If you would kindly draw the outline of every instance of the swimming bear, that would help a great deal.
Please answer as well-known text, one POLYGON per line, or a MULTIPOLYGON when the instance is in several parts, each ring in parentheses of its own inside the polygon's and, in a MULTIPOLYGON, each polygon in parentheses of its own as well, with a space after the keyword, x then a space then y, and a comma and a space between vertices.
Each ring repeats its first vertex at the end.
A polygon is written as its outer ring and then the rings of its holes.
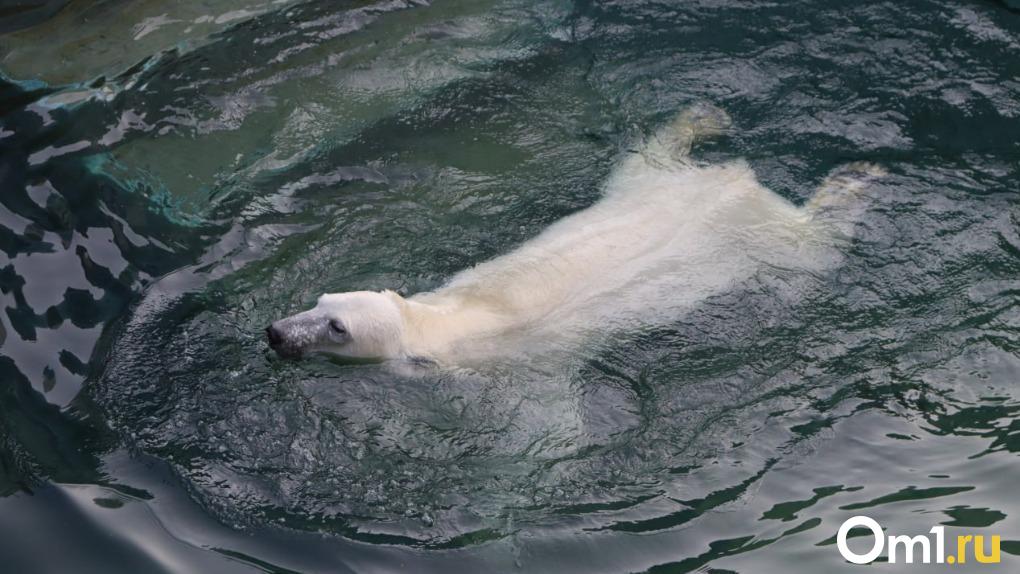
POLYGON ((617 163, 605 184, 603 198, 588 208, 562 219, 513 251, 460 272, 439 289, 406 297, 389 290, 323 294, 314 308, 274 322, 266 330, 270 346, 284 357, 322 351, 345 359, 376 360, 422 357, 444 362, 473 354, 515 352, 500 341, 533 338, 554 343, 637 324, 669 321, 684 310, 768 266, 812 272, 831 267, 839 257, 835 246, 851 237, 862 208, 858 197, 869 181, 885 172, 874 164, 854 163, 835 170, 803 207, 796 206, 762 186, 743 159, 716 165, 700 165, 689 158, 695 140, 724 133, 732 123, 727 113, 709 104, 698 104, 687 108, 617 163))

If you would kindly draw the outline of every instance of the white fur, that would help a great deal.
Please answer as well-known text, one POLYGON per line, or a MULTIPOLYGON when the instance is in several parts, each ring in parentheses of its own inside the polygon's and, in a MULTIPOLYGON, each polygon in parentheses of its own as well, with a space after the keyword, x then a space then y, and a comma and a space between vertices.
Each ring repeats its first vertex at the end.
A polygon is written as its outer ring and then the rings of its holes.
MULTIPOLYGON (((340 320, 351 333, 350 341, 344 345, 343 354, 348 357, 369 359, 376 358, 393 358, 403 355, 405 351, 403 330, 404 319, 401 307, 389 296, 375 292, 362 291, 356 292, 321 295, 315 308, 330 318, 340 320)), ((324 350, 330 350, 329 344, 324 350)))
MULTIPOLYGON (((754 273, 764 265, 813 270, 832 265, 833 226, 815 216, 817 207, 798 208, 762 186, 744 160, 719 165, 697 166, 687 162, 686 151, 693 137, 713 130, 686 113, 651 138, 642 151, 623 158, 605 185, 604 198, 593 206, 561 220, 510 253, 458 273, 441 289, 405 299, 392 292, 370 293, 363 292, 323 296, 316 308, 349 324, 352 338, 349 348, 323 348, 343 356, 392 358, 407 356, 450 358, 479 351, 513 353, 499 339, 523 330, 548 339, 675 318, 678 312, 754 273)), ((836 205, 840 201, 824 198, 810 205, 836 205)), ((830 184, 833 195, 846 190, 830 184)))

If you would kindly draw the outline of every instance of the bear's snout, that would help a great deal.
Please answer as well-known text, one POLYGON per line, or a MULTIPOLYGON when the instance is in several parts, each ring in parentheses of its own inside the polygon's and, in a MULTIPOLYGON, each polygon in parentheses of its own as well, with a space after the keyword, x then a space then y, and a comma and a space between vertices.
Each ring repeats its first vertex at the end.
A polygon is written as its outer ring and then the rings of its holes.
POLYGON ((282 343, 282 336, 278 329, 273 325, 269 325, 265 330, 270 346, 276 346, 282 343))
POLYGON ((265 329, 265 331, 269 345, 276 353, 282 357, 296 357, 300 355, 299 351, 291 346, 286 344, 285 338, 282 332, 273 323, 265 329))

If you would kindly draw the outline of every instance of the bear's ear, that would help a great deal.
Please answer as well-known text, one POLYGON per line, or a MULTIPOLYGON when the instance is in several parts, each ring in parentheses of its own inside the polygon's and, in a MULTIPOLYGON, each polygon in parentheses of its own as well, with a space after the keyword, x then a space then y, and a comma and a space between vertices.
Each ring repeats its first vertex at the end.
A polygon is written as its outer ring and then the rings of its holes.
POLYGON ((394 291, 388 289, 380 292, 389 298, 393 301, 403 310, 407 305, 406 300, 400 295, 394 291))

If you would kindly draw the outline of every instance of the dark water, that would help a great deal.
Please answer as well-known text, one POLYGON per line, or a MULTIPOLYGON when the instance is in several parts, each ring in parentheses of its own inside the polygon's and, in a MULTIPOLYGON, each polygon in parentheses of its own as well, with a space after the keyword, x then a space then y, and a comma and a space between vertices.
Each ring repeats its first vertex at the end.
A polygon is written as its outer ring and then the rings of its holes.
POLYGON ((0 562, 12 572, 338 572, 342 571, 767 572, 850 570, 833 543, 839 524, 856 513, 872 516, 892 533, 923 533, 942 523, 949 532, 1002 536, 1002 564, 981 571, 1014 571, 1020 551, 1020 387, 1020 237, 1017 206, 1020 117, 1020 14, 1006 2, 507 2, 198 2, 173 4, 75 0, 50 18, 23 13, 0 38, 0 377, 0 562), (840 268, 821 276, 761 275, 705 302, 680 321, 614 334, 610 343, 475 368, 421 369, 274 360, 260 336, 266 322, 310 305, 321 292, 390 288, 412 293, 437 287, 456 271, 510 250, 557 219, 595 202, 616 158, 688 103, 708 100, 728 110, 737 126, 728 137, 695 150, 702 160, 747 158, 764 184, 795 203, 804 202, 830 169, 862 159, 887 167, 840 268))

